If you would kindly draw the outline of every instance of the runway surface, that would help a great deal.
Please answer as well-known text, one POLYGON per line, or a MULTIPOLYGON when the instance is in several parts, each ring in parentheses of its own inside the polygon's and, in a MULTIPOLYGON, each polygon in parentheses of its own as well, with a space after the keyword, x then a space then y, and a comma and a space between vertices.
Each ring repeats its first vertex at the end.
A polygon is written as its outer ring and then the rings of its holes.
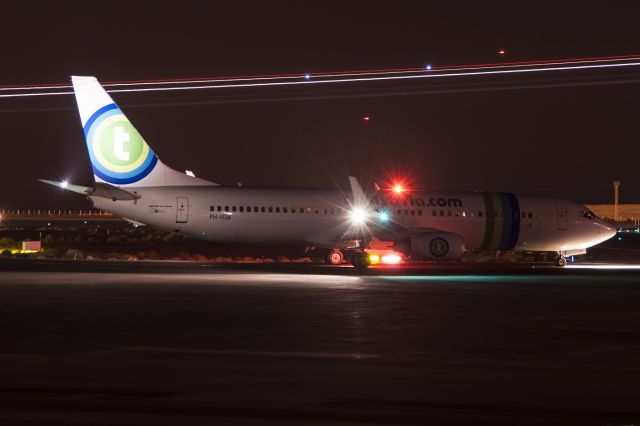
POLYGON ((587 424, 627 425, 640 421, 640 280, 636 269, 607 270, 516 267, 423 266, 375 269, 360 275, 352 269, 305 265, 223 265, 152 262, 65 262, 0 260, 0 424, 110 425, 301 424, 587 424))

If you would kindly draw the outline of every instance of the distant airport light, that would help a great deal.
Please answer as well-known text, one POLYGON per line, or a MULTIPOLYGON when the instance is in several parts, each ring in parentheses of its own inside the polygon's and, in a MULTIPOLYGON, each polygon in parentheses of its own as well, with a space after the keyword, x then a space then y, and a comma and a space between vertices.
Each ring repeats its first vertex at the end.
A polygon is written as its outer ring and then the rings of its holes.
POLYGON ((506 54, 506 50, 505 49, 501 49, 496 52, 500 55, 504 55, 506 54))
POLYGON ((307 72, 304 76, 305 81, 306 80, 309 80, 311 77, 312 76, 308 73, 307 72))
POLYGON ((60 183, 60 187, 64 189, 66 189, 68 186, 68 181, 65 180, 60 183))
POLYGON ((365 116, 361 119, 366 122, 367 122, 371 120, 371 117, 367 115, 368 116, 365 116))
POLYGON ((432 70, 432 66, 433 65, 429 64, 427 65, 426 65, 425 69, 428 71, 432 70))
POLYGON ((401 263, 402 259, 403 258, 399 255, 394 253, 391 254, 383 255, 381 259, 382 263, 385 264, 397 264, 401 263))

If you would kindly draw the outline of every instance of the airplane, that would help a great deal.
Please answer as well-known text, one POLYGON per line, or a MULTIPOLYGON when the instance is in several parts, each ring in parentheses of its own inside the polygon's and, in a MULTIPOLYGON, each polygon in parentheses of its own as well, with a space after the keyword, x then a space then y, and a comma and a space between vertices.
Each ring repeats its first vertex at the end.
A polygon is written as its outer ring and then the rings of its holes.
POLYGON ((95 181, 93 188, 41 179, 45 182, 86 196, 95 208, 110 212, 132 222, 215 242, 297 244, 326 251, 325 262, 334 265, 343 264, 346 255, 354 266, 365 269, 373 259, 371 246, 374 241, 383 241, 395 253, 393 259, 431 260, 438 261, 460 259, 467 250, 510 250, 530 252, 554 252, 556 266, 566 266, 566 257, 587 253, 586 249, 615 236, 616 229, 581 205, 570 201, 500 192, 445 192, 401 190, 365 192, 354 177, 349 177, 351 193, 334 189, 259 188, 224 186, 173 169, 162 162, 94 76, 72 76, 72 83, 95 181))

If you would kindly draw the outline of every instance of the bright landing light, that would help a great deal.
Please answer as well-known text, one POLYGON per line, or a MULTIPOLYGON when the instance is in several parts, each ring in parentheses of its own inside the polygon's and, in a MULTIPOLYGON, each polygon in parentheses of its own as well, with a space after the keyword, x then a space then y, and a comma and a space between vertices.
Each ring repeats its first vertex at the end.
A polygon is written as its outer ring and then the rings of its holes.
POLYGON ((381 259, 382 263, 385 264, 397 264, 401 263, 402 259, 402 257, 396 254, 390 254, 386 255, 383 255, 381 259))
POLYGON ((65 180, 65 181, 60 182, 60 187, 64 189, 68 187, 68 181, 65 180))
POLYGON ((363 225, 365 222, 366 218, 366 214, 364 210, 360 208, 354 208, 350 213, 350 218, 353 224, 358 225, 363 225))
POLYGON ((374 252, 372 253, 368 253, 370 260, 372 264, 377 264, 396 265, 402 263, 402 256, 394 252, 378 253, 374 252))

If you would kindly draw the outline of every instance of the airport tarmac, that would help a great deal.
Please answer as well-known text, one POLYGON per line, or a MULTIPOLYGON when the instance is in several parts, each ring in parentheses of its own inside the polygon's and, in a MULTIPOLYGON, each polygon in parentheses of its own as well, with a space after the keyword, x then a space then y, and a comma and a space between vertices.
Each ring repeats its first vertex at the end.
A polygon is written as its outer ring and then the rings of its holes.
POLYGON ((581 265, 566 270, 542 265, 514 266, 417 265, 399 268, 375 268, 362 274, 352 269, 300 264, 222 265, 181 262, 82 262, 8 259, 0 261, 0 424, 110 425, 301 424, 585 424, 627 425, 640 422, 640 309, 640 277, 633 266, 581 265))

